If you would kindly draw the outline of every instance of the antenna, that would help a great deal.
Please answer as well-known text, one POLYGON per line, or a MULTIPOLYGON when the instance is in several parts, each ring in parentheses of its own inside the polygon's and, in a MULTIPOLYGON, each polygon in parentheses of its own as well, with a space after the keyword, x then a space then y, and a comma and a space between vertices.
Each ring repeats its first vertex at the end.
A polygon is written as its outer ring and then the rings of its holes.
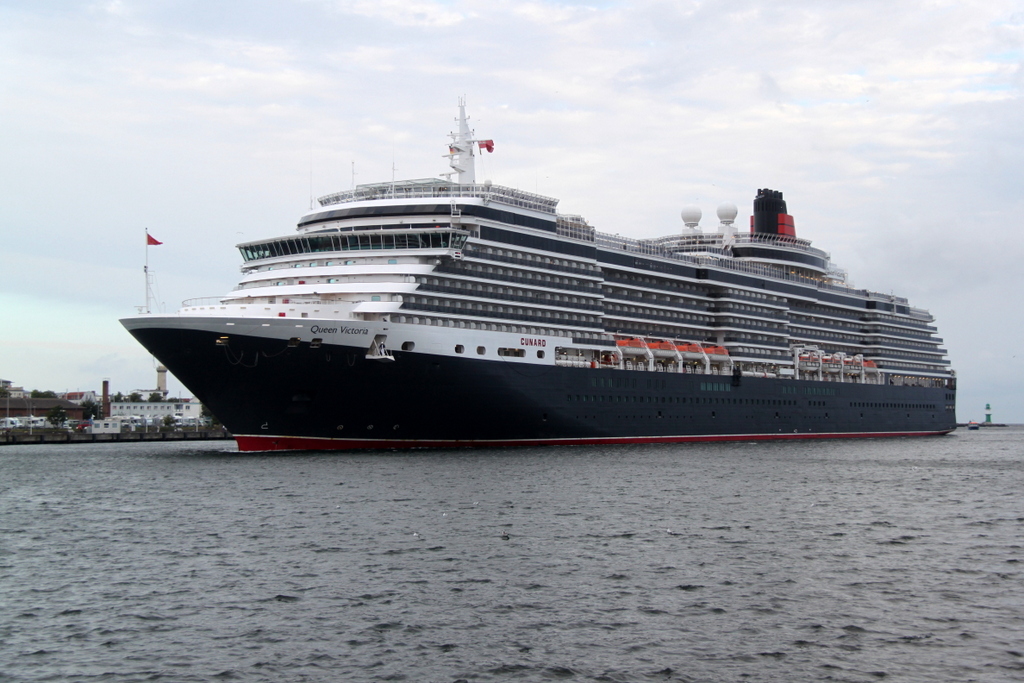
POLYGON ((310 210, 314 209, 313 208, 313 159, 312 161, 313 154, 313 150, 311 145, 310 147, 309 167, 310 189, 310 210))
POLYGON ((355 180, 356 177, 355 162, 353 159, 351 162, 351 179, 352 189, 354 190, 356 185, 355 180))
POLYGON ((144 272, 145 280, 145 301, 144 312, 147 314, 151 313, 150 301, 153 297, 152 290, 152 276, 148 267, 148 249, 151 243, 156 244, 161 243, 152 239, 148 232, 148 228, 145 228, 146 239, 144 272))
POLYGON ((392 181, 391 194, 393 198, 395 195, 396 169, 397 170, 395 163, 395 142, 393 137, 392 162, 392 181))

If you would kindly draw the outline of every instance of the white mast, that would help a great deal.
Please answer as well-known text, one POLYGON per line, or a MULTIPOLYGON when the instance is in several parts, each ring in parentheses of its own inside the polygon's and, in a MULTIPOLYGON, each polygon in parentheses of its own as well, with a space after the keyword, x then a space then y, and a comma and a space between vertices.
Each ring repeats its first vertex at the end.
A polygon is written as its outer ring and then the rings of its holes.
POLYGON ((148 249, 150 245, 150 237, 148 232, 148 228, 145 229, 146 237, 145 262, 144 268, 145 280, 145 303, 144 312, 147 314, 151 313, 150 304, 152 297, 152 276, 149 271, 148 264, 148 249))
POLYGON ((477 141, 474 137, 474 132, 468 127, 468 118, 465 113, 465 98, 459 97, 459 131, 448 135, 453 139, 449 146, 449 154, 443 156, 449 157, 449 162, 453 172, 442 174, 450 179, 457 174, 457 183, 462 184, 475 184, 475 149, 477 141))

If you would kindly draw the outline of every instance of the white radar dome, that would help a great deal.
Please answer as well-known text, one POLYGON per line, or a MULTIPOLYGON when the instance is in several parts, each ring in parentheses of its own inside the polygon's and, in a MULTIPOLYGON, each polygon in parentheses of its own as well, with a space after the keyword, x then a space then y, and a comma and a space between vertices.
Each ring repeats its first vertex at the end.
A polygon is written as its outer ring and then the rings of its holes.
POLYGON ((738 209, 735 203, 727 202, 720 205, 717 210, 717 216, 722 223, 730 224, 734 222, 738 214, 738 209))
POLYGON ((690 205, 683 208, 681 212, 681 217, 685 225, 690 228, 696 228, 698 225, 702 217, 702 212, 699 207, 690 205))

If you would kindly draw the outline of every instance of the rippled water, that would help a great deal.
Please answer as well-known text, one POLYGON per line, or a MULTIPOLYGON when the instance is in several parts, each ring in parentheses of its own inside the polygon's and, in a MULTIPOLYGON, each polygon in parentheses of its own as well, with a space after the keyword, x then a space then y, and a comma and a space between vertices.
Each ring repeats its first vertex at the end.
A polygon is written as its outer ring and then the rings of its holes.
POLYGON ((994 429, 921 439, 354 454, 241 455, 211 443, 0 447, 0 680, 37 681, 609 681, 1016 681, 1024 678, 1024 429, 994 429))

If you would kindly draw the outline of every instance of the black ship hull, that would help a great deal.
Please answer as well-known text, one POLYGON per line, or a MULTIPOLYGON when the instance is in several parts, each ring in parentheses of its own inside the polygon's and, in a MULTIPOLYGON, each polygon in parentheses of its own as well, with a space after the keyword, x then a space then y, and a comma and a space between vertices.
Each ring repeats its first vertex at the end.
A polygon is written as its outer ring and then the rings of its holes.
POLYGON ((312 346, 308 341, 292 345, 281 339, 236 335, 219 345, 217 332, 158 326, 130 329, 131 333, 213 412, 235 436, 241 450, 347 449, 624 443, 939 435, 955 430, 955 392, 952 388, 793 380, 775 378, 564 367, 394 351, 392 361, 366 358, 366 347, 331 345, 312 346))

